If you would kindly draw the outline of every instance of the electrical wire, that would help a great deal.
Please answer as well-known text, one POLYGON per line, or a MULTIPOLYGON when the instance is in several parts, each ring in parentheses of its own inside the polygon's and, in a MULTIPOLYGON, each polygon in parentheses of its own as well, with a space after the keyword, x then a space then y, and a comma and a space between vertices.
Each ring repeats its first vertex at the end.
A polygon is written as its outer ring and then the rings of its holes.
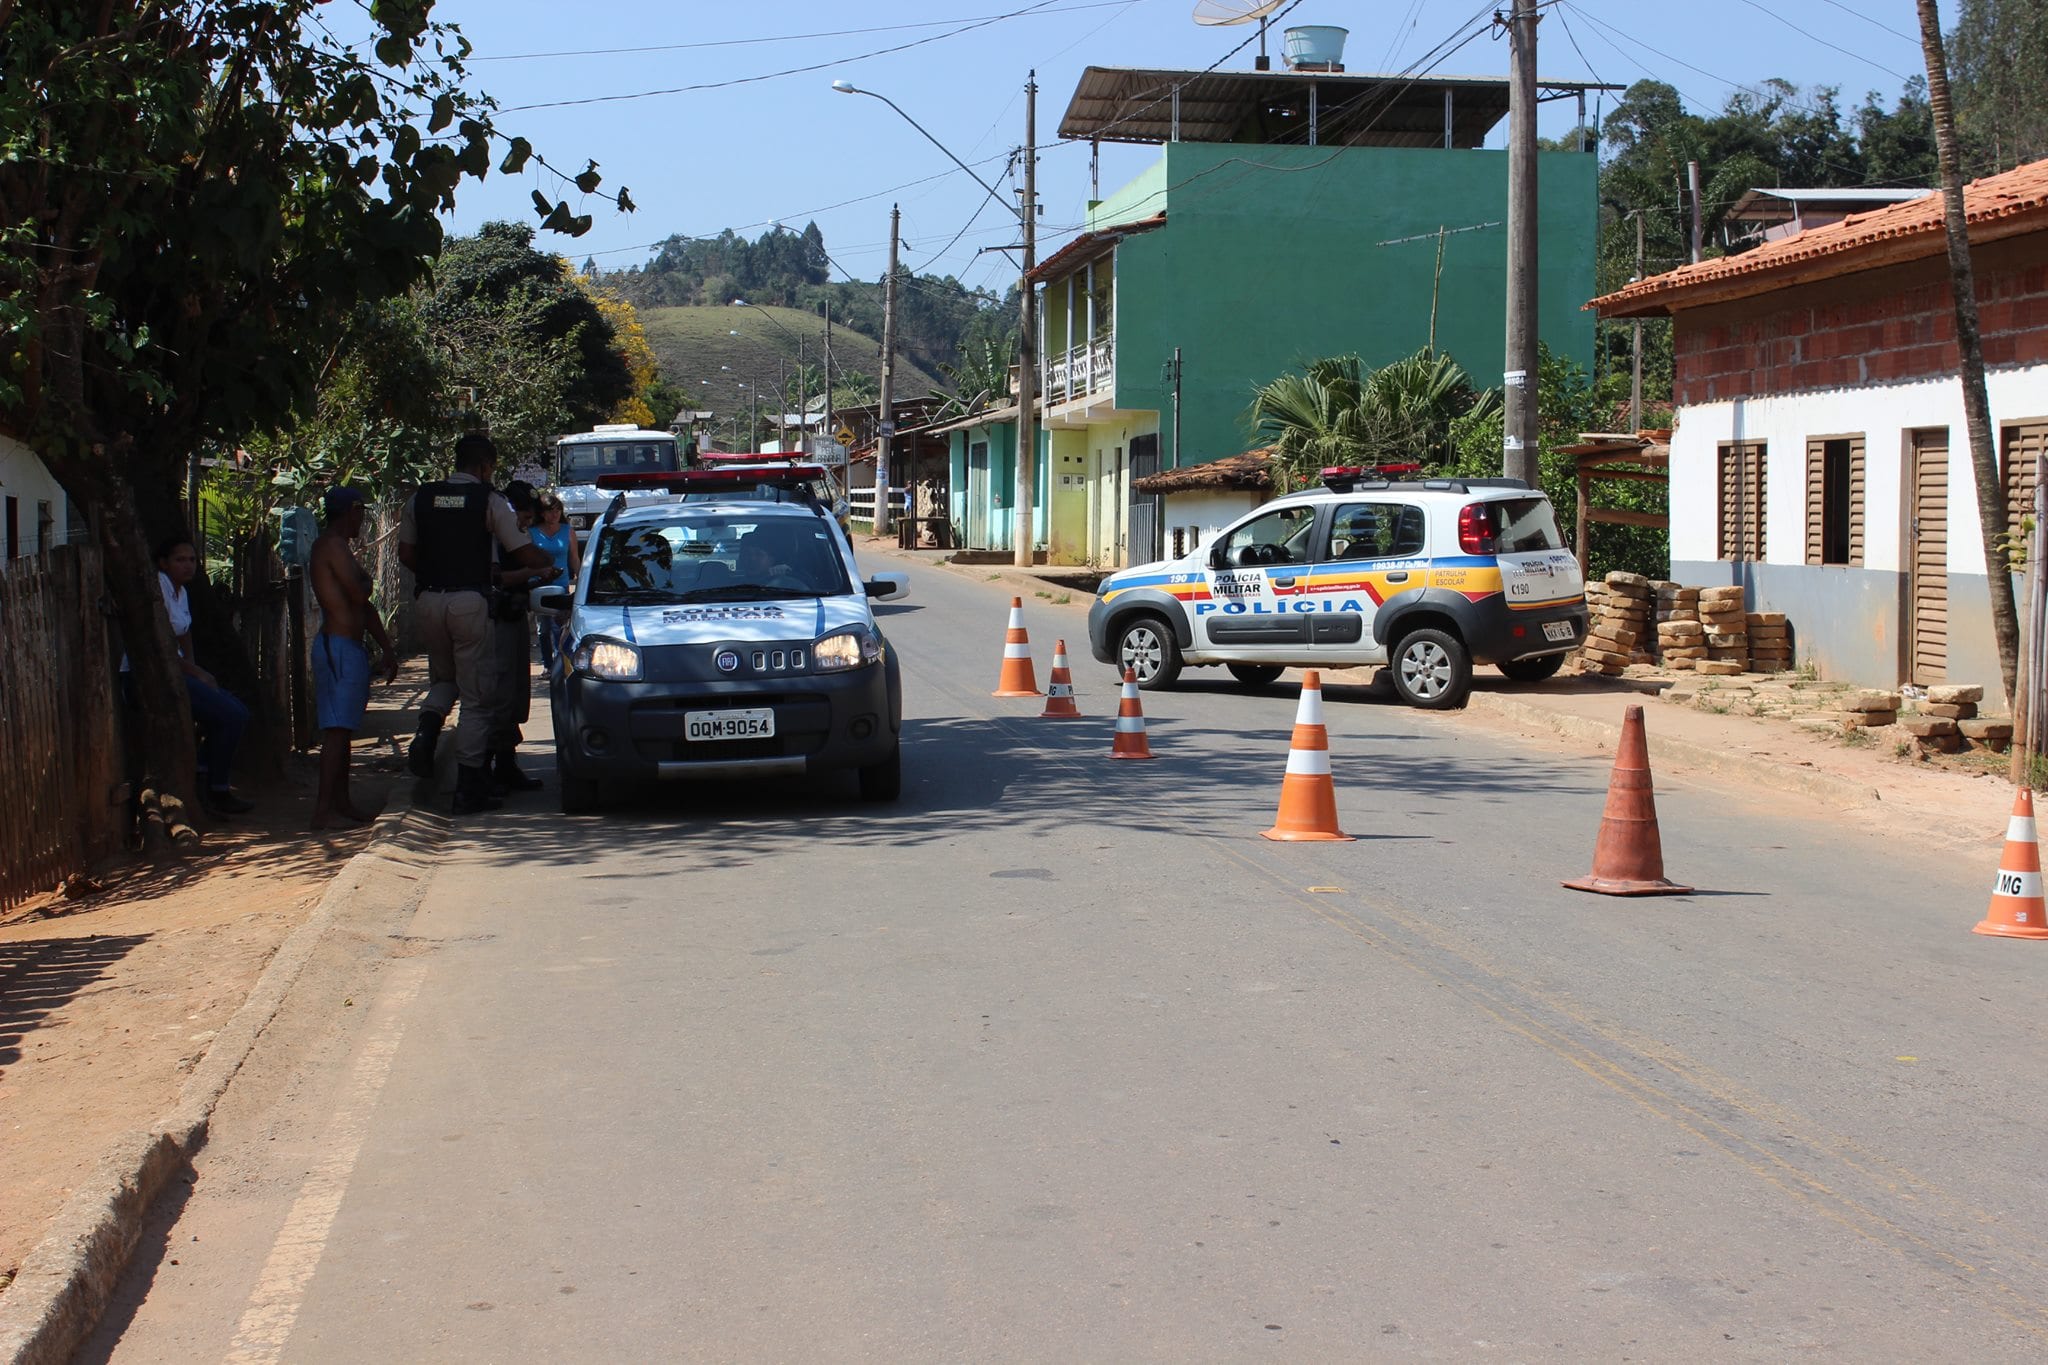
POLYGON ((1906 75, 1852 50, 1829 41, 1793 23, 1782 15, 1753 0, 1741 0, 1744 4, 1774 19, 1812 41, 1850 57, 1902 81, 1909 79, 1906 75))

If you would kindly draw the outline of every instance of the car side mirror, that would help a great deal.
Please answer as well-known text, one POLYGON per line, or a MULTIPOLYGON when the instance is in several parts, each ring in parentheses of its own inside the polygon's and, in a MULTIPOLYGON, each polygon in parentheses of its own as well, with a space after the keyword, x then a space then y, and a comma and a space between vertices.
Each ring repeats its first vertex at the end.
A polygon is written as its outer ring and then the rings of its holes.
POLYGON ((901 573, 888 572, 877 574, 864 584, 866 595, 873 600, 891 600, 900 599, 908 595, 908 576, 901 573))
POLYGON ((565 616, 570 608, 571 595, 568 590, 559 587, 543 586, 532 590, 529 595, 529 605, 535 614, 555 618, 565 616))

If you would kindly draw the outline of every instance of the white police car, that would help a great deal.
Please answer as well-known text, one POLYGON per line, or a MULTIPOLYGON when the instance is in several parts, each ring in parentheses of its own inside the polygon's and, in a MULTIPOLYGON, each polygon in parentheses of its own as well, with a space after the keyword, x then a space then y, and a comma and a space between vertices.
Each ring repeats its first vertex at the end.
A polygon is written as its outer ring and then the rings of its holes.
POLYGON ((1495 664, 1511 679, 1534 682, 1551 676, 1587 633, 1584 585, 1574 556, 1564 548, 1548 497, 1513 479, 1396 481, 1370 469, 1324 469, 1324 487, 1292 493, 1263 505, 1185 558, 1123 569, 1102 581, 1089 620, 1091 650, 1098 660, 1135 670, 1141 687, 1168 688, 1186 665, 1223 664, 1246 685, 1270 684, 1287 667, 1335 668, 1388 663, 1399 697, 1420 708, 1460 706, 1470 691, 1473 664, 1495 664))
POLYGON ((619 500, 594 529, 579 582, 570 590, 540 588, 532 595, 536 611, 566 621, 568 641, 550 681, 561 803, 567 813, 592 809, 617 783, 644 780, 705 782, 855 771, 863 800, 892 801, 900 792, 901 684, 899 666, 870 610, 870 599, 898 599, 907 593, 906 576, 887 572, 862 581, 845 534, 792 470, 778 486, 755 473, 724 475, 690 471, 666 476, 696 494, 712 493, 723 478, 733 494, 632 508, 619 500))

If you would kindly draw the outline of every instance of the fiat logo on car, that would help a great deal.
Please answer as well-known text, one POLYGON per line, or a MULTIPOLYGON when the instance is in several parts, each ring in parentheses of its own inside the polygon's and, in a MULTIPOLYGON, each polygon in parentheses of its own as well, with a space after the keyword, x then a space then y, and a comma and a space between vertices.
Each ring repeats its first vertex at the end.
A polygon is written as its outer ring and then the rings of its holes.
POLYGON ((717 668, 721 671, 727 673, 735 672, 740 667, 740 657, 734 650, 720 650, 716 655, 714 661, 717 668))

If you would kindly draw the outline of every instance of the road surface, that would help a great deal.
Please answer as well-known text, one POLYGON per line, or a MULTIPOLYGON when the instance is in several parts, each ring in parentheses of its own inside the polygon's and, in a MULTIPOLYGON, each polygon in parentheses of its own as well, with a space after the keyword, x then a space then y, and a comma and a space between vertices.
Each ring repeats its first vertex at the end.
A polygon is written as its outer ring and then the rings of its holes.
POLYGON ((452 838, 417 908, 369 907, 322 954, 222 1105, 192 1188, 160 1213, 116 1310, 83 1359, 160 1361, 1614 1359, 2041 1359, 2048 1350, 2048 1055, 2037 1035, 2048 950, 1975 936, 1992 867, 1869 837, 1792 799, 1658 778, 1666 861, 1700 895, 1630 902, 1560 889, 1588 868, 1606 767, 1345 692, 1330 695, 1331 755, 1349 844, 1268 843, 1296 698, 1285 685, 1248 695, 1214 669, 1145 699, 1154 763, 1109 763, 1114 678, 1085 656, 1084 604, 1026 599, 1042 686, 1055 634, 1069 641, 1085 721, 1037 721, 1037 704, 991 700, 1010 588, 950 570, 916 568, 909 602, 877 611, 904 661, 906 795, 893 809, 795 788, 653 793, 601 818, 562 818, 546 792, 452 838))

